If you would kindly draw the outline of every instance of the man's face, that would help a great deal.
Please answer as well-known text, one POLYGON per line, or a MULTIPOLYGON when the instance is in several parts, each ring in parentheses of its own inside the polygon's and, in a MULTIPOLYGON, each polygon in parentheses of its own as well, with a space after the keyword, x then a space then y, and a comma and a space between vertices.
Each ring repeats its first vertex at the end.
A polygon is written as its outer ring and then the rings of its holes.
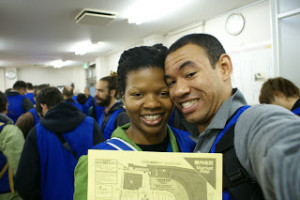
POLYGON ((101 81, 101 80, 97 82, 96 87, 95 95, 96 99, 96 103, 100 106, 104 106, 105 107, 109 105, 111 101, 110 91, 109 90, 107 86, 108 86, 108 83, 105 81, 101 81))
POLYGON ((166 59, 165 64, 165 78, 170 90, 170 96, 175 104, 182 112, 187 120, 192 123, 197 123, 199 126, 208 125, 216 113, 224 98, 222 92, 224 88, 224 84, 222 76, 222 69, 218 60, 216 64, 216 69, 213 69, 206 53, 203 48, 193 44, 188 44, 169 54, 166 59))
POLYGON ((86 97, 89 97, 90 93, 89 88, 86 87, 84 90, 84 93, 86 97))
POLYGON ((24 95, 26 94, 26 88, 22 88, 18 90, 19 94, 24 95))

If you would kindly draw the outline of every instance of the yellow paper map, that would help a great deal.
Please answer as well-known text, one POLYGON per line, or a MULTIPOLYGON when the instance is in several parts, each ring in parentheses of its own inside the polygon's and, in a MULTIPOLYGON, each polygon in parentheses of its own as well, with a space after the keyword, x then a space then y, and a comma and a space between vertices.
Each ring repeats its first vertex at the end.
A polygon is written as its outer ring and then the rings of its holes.
POLYGON ((124 151, 89 150, 88 155, 88 200, 222 200, 222 154, 196 153, 178 153, 156 152, 124 151))

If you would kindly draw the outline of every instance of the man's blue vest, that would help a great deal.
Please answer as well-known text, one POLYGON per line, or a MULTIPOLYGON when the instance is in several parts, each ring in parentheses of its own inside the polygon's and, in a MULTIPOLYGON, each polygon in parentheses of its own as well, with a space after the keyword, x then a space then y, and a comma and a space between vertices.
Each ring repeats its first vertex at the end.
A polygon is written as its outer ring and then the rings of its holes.
POLYGON ((76 102, 72 103, 71 104, 79 110, 82 111, 82 107, 81 104, 80 104, 76 102))
POLYGON ((300 107, 297 108, 291 111, 293 112, 293 113, 299 116, 300 116, 300 107))
POLYGON ((234 113, 232 117, 229 119, 224 128, 218 135, 212 146, 210 153, 215 153, 215 152, 223 154, 223 200, 241 199, 246 200, 260 200, 264 199, 261 189, 257 182, 251 179, 247 172, 243 167, 237 158, 236 153, 234 147, 234 129, 236 122, 240 116, 244 111, 251 106, 243 106, 234 113))
POLYGON ((7 96, 7 98, 9 103, 8 108, 7 116, 11 118, 14 122, 15 123, 20 115, 21 115, 26 112, 25 111, 22 104, 25 97, 23 95, 17 94, 19 95, 7 96))
POLYGON ((84 114, 88 115, 89 113, 89 108, 90 106, 86 103, 84 104, 79 104, 81 105, 81 109, 84 114))
POLYGON ((35 93, 30 92, 32 93, 26 93, 25 96, 26 97, 35 105, 34 94, 35 93))
POLYGON ((35 108, 33 108, 28 111, 31 112, 34 118, 34 125, 36 125, 40 122, 40 118, 35 108))
POLYGON ((93 101, 92 95, 91 97, 90 95, 87 99, 86 103, 90 106, 89 107, 96 105, 95 104, 93 101))
MULTIPOLYGON (((69 200, 73 199, 74 187, 74 171, 77 161, 74 155, 68 149, 64 147, 58 136, 44 127, 40 123, 36 125, 36 130, 37 144, 39 152, 40 158, 41 185, 42 199, 45 200, 57 200, 61 199, 65 200, 69 200)), ((69 132, 63 133, 57 133, 62 136, 69 146, 76 154, 77 157, 87 154, 88 149, 93 146, 93 133, 94 119, 90 117, 86 117, 80 125, 74 130, 69 132)))
POLYGON ((95 118, 98 122, 99 120, 103 114, 105 107, 103 106, 98 106, 95 102, 95 105, 93 107, 93 111, 95 114, 95 118))
POLYGON ((113 132, 116 128, 115 125, 115 121, 117 117, 120 112, 124 111, 124 109, 120 108, 122 109, 118 109, 113 112, 110 116, 104 128, 103 126, 103 122, 104 116, 103 112, 98 121, 100 128, 101 129, 105 140, 110 139, 113 132))

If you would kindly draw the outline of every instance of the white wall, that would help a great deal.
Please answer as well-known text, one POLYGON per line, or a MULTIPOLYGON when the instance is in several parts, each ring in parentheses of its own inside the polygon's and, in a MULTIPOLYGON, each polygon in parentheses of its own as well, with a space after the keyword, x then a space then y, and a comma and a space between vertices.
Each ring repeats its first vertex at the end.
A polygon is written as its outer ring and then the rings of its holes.
MULTIPOLYGON (((207 21, 188 25, 171 32, 164 35, 158 35, 154 34, 144 38, 143 41, 137 41, 136 44, 126 48, 121 48, 117 51, 105 57, 100 57, 94 61, 96 64, 96 70, 97 80, 102 77, 107 76, 112 71, 117 71, 118 61, 122 52, 127 49, 137 46, 144 45, 152 45, 156 43, 162 43, 168 47, 179 38, 190 33, 208 33, 217 37, 224 46, 226 51, 232 58, 234 70, 232 77, 233 86, 241 89, 247 99, 249 104, 253 104, 258 103, 258 96, 261 85, 263 81, 255 81, 254 77, 255 73, 261 73, 267 78, 274 76, 274 68, 272 62, 272 45, 270 15, 270 1, 267 0, 242 8, 237 9, 207 21), (243 32, 237 36, 232 36, 227 33, 225 29, 225 22, 227 17, 232 13, 240 13, 244 16, 246 23, 243 32)), ((18 79, 32 82, 33 84, 48 83, 52 85, 68 85, 73 82, 77 90, 82 91, 85 86, 85 70, 79 67, 77 68, 63 68, 59 69, 45 68, 27 68, 18 70, 18 79)), ((3 82, 0 80, 1 88, 3 82)), ((1 67, 0 69, 0 79, 1 77, 1 67)), ((6 85, 5 88, 10 87, 6 85)))
POLYGON ((81 67, 66 67, 57 69, 48 67, 46 68, 37 67, 33 67, 31 68, 20 68, 17 70, 18 74, 18 80, 22 80, 26 82, 31 82, 33 85, 44 84, 42 83, 49 84, 52 86, 69 85, 74 82, 75 88, 75 93, 82 92, 84 91, 85 83, 85 72, 83 68, 81 67))
MULTIPOLYGON (((193 33, 208 33, 213 35, 220 40, 228 54, 232 57, 232 61, 234 68, 232 79, 233 86, 242 90, 249 104, 254 104, 258 103, 259 91, 264 80, 274 75, 274 69, 272 65, 272 45, 270 15, 270 8, 269 1, 264 1, 242 8, 237 9, 215 18, 208 21, 190 25, 169 33, 162 37, 160 36, 154 35, 146 37, 142 43, 144 45, 152 45, 161 42, 168 47, 179 38, 185 35, 193 33), (233 36, 228 34, 225 29, 225 22, 227 18, 232 13, 240 13, 244 16, 246 23, 243 32, 237 36, 233 36), (253 77, 258 73, 263 75, 265 79, 257 80, 253 77)), ((110 69, 116 71, 117 69, 117 63, 120 56, 125 49, 120 49, 120 51, 109 56, 107 62, 110 69)))

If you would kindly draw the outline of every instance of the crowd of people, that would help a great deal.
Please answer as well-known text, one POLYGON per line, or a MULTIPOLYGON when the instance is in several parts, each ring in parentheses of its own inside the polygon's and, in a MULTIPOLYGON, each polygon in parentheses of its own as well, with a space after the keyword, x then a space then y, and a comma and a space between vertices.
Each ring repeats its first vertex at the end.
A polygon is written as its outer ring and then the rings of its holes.
POLYGON ((102 78, 95 84, 95 97, 91 96, 88 86, 81 93, 75 95, 73 86, 65 86, 61 91, 56 87, 45 84, 33 87, 32 84, 20 80, 16 81, 12 88, 0 93, 0 200, 16 199, 33 200, 39 199, 48 200, 87 199, 88 181, 88 149, 167 152, 223 153, 223 200, 256 199, 300 199, 299 185, 300 181, 300 117, 300 90, 294 83, 282 77, 270 78, 262 85, 259 98, 260 104, 249 106, 240 89, 232 87, 231 78, 233 67, 229 56, 218 39, 208 34, 191 34, 182 37, 168 48, 161 44, 135 47, 124 51, 119 59, 117 72, 102 78))

